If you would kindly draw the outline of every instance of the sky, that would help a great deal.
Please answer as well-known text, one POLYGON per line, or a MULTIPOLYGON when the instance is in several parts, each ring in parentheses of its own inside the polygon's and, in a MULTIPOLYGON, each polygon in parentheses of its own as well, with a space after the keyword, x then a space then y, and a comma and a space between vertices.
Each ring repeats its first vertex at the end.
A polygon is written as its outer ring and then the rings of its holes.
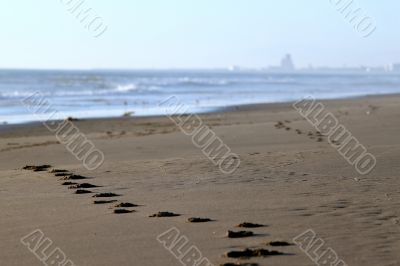
POLYGON ((59 69, 92 69, 105 68, 109 69, 224 68, 233 65, 256 68, 277 65, 286 53, 291 53, 297 67, 304 67, 310 64, 317 66, 354 66, 367 65, 371 66, 386 65, 400 61, 400 18, 398 13, 400 9, 400 0, 354 0, 353 6, 361 8, 362 16, 369 17, 377 29, 365 39, 335 6, 339 1, 347 2, 351 0, 167 0, 120 0, 116 1, 104 0, 13 0, 0 2, 0 68, 59 69), (90 14, 106 30, 100 37, 94 37, 94 26, 91 31, 86 28, 90 17, 82 23, 70 9, 77 1, 84 1, 80 8, 91 8, 90 14))

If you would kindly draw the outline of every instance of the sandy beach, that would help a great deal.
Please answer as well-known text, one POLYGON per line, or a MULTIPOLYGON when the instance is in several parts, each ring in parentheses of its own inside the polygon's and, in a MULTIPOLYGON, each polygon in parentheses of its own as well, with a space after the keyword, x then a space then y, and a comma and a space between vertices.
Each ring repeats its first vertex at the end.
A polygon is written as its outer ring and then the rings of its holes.
MULTIPOLYGON (((57 247, 77 266, 90 265, 104 266, 115 265, 168 266, 183 264, 157 238, 171 228, 176 228, 181 236, 187 237, 188 243, 177 253, 182 254, 191 247, 196 247, 213 266, 231 262, 240 265, 286 265, 307 266, 316 264, 295 242, 294 238, 311 229, 324 244, 317 254, 330 247, 345 264, 351 266, 400 265, 400 188, 399 95, 390 95, 341 100, 323 101, 326 107, 377 159, 376 167, 367 175, 360 175, 315 128, 294 109, 290 103, 247 106, 201 115, 202 120, 240 157, 240 167, 232 174, 223 174, 168 117, 161 117, 82 120, 72 122, 105 154, 104 165, 90 172, 41 124, 9 125, 0 127, 0 266, 44 265, 20 240, 38 228, 53 244, 44 254, 57 247), (240 251, 247 248, 279 251, 281 255, 261 256, 250 258, 227 258, 227 252, 240 251), (76 189, 61 184, 68 181, 79 184, 84 182, 97 186, 88 189, 92 194, 75 194, 76 189), (65 180, 49 172, 53 169, 64 169, 73 174, 88 177, 84 180, 65 180), (226 237, 228 231, 253 231, 253 236, 235 238, 226 237), (138 205, 121 209, 135 212, 119 214, 113 213, 120 202, 138 205), (43 171, 22 170, 25 165, 52 165, 43 171), (256 223, 264 226, 255 228, 236 228, 242 222, 256 223), (188 223, 190 217, 210 218, 208 223, 188 223), (162 211, 181 215, 173 217, 148 217, 162 211), (95 193, 114 193, 119 196, 108 198, 94 198, 95 193), (94 204, 94 200, 117 200, 106 204, 94 204), (270 245, 270 241, 284 241, 291 245, 270 245)), ((208 266, 205 259, 201 266, 208 266)))

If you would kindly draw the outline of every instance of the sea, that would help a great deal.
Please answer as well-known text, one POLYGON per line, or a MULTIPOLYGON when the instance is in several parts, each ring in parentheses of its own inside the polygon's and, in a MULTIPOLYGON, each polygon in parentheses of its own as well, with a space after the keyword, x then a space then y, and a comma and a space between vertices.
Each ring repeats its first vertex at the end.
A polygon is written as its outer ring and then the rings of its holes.
POLYGON ((165 110, 160 104, 170 97, 175 96, 179 103, 185 105, 188 113, 199 113, 216 111, 222 108, 242 105, 268 103, 291 102, 311 95, 317 99, 334 99, 387 94, 400 93, 400 73, 307 73, 303 72, 293 73, 271 73, 263 71, 198 70, 134 70, 130 71, 102 70, 82 70, 78 71, 46 70, 0 70, 0 124, 18 124, 39 121, 45 119, 24 105, 24 99, 35 94, 40 94, 47 100, 51 107, 65 117, 86 118, 119 117, 128 114, 134 116, 151 116, 166 115, 165 110))

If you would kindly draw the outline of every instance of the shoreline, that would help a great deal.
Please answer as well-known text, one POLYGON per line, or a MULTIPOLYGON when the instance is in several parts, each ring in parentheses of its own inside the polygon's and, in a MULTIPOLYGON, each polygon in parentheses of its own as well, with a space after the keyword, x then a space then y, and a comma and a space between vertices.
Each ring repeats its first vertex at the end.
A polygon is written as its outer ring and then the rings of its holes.
MULTIPOLYGON (((240 110, 251 110, 264 109, 269 107, 274 108, 281 106, 291 106, 295 101, 286 101, 284 102, 262 103, 235 105, 223 107, 219 107, 211 108, 214 110, 201 112, 187 113, 185 115, 193 114, 204 115, 216 114, 221 113, 232 112, 240 110)), ((317 101, 324 102, 330 102, 343 101, 343 102, 355 100, 379 98, 384 98, 394 96, 400 96, 400 93, 390 93, 386 94, 376 94, 357 96, 353 96, 338 98, 320 99, 316 98, 317 101)), ((110 120, 133 119, 150 119, 152 118, 157 119, 168 118, 168 115, 161 115, 135 116, 135 115, 124 117, 123 113, 121 116, 100 117, 88 118, 73 118, 79 121, 95 121, 110 120)), ((5 122, 2 124, 0 124, 0 130, 6 130, 11 128, 26 127, 35 127, 40 125, 44 122, 38 121, 33 121, 18 123, 14 123, 10 124, 5 122)), ((57 122, 62 120, 50 120, 50 122, 57 122)))

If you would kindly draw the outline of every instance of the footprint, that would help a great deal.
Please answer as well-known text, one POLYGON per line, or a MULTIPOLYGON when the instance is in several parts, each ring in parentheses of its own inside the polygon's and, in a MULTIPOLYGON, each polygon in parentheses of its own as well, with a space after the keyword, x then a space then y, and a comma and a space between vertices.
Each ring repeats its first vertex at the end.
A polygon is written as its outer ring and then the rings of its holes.
POLYGON ((242 251, 231 251, 227 253, 226 252, 226 257, 233 258, 242 258, 259 257, 272 256, 285 255, 285 254, 278 251, 262 249, 246 249, 242 251))
POLYGON ((249 237, 254 235, 254 233, 250 231, 237 231, 239 232, 232 231, 228 231, 227 236, 229 238, 238 238, 249 237))
POLYGON ((27 165, 21 169, 26 170, 31 170, 36 172, 43 171, 47 171, 50 167, 51 169, 51 165, 43 165, 35 166, 31 165, 27 165))
POLYGON ((280 129, 285 127, 284 123, 280 121, 279 122, 278 121, 276 125, 275 123, 275 128, 280 129))
POLYGON ((113 193, 97 193, 99 194, 95 194, 93 197, 97 198, 106 197, 116 197, 120 196, 120 195, 113 193))
POLYGON ((73 175, 66 176, 63 178, 61 179, 64 180, 81 180, 86 179, 88 178, 80 175, 76 175, 72 174, 73 175))
POLYGON ((193 223, 203 223, 212 221, 211 219, 207 218, 199 218, 191 217, 193 218, 189 218, 188 221, 188 222, 193 223))
POLYGON ((73 189, 86 188, 94 188, 98 187, 98 186, 87 183, 84 183, 80 184, 75 184, 69 187, 69 189, 73 189))
POLYGON ((66 182, 62 183, 63 186, 67 186, 76 185, 79 183, 71 182, 66 182))
POLYGON ((180 216, 180 214, 176 214, 171 212, 159 212, 155 214, 154 214, 148 217, 173 217, 180 216))
POLYGON ((101 200, 97 201, 94 201, 94 204, 109 204, 117 202, 117 200, 101 200))
POLYGON ((83 190, 80 189, 76 190, 75 194, 89 194, 94 192, 87 190, 83 190))
POLYGON ((66 172, 61 172, 59 173, 55 173, 54 176, 58 177, 62 177, 74 175, 72 173, 66 172))
POLYGON ((48 173, 65 173, 70 172, 68 170, 58 169, 53 169, 48 173))
POLYGON ((330 142, 335 145, 339 146, 342 144, 338 142, 339 141, 333 140, 330 142))
POLYGON ((272 246, 277 246, 281 247, 286 246, 291 246, 292 244, 288 242, 284 241, 272 241, 268 243, 267 244, 267 245, 272 246))
POLYGON ((243 223, 242 223, 236 226, 236 227, 247 228, 255 228, 264 227, 264 225, 260 224, 245 222, 243 223))
POLYGON ((135 212, 134 210, 119 209, 115 209, 114 212, 116 214, 125 214, 135 212))
POLYGON ((259 266, 259 264, 255 263, 223 263, 225 264, 220 264, 220 266, 259 266))
POLYGON ((120 203, 118 204, 114 207, 119 208, 126 208, 132 207, 136 207, 140 206, 135 204, 129 203, 120 203))

